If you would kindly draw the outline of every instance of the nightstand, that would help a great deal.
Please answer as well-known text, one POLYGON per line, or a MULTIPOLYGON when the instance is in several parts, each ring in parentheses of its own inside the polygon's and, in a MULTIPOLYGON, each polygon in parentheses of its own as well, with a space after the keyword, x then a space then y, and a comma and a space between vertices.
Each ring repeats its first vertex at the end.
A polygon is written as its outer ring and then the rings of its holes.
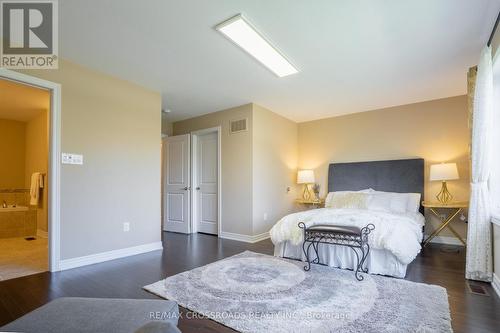
POLYGON ((436 236, 445 228, 447 227, 454 235, 457 238, 466 246, 466 241, 454 230, 450 224, 452 220, 466 208, 468 207, 468 202, 450 202, 445 204, 438 202, 422 202, 423 207, 428 208, 431 212, 433 214, 441 220, 440 226, 425 239, 423 243, 423 248, 436 236), (439 209, 447 209, 448 213, 445 218, 442 218, 440 214, 436 210, 439 209))
POLYGON ((295 202, 299 204, 304 205, 311 206, 311 208, 319 208, 323 206, 324 206, 324 201, 323 199, 317 200, 311 200, 297 199, 295 202))

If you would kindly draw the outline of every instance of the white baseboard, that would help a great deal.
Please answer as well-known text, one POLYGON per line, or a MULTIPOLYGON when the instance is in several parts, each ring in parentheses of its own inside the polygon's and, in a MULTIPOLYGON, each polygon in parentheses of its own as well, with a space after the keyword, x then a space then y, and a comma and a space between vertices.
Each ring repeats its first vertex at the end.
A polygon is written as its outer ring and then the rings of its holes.
POLYGON ((500 296, 500 277, 494 273, 493 274, 492 286, 498 296, 499 298, 500 296))
POLYGON ((48 232, 41 229, 37 229, 37 237, 44 238, 48 238, 48 232))
POLYGON ((156 242, 132 247, 99 253, 75 258, 60 260, 60 270, 66 270, 79 267, 103 262, 107 261, 126 257, 163 249, 162 242, 156 242))
POLYGON ((220 238, 233 240, 250 243, 255 243, 266 239, 270 237, 269 232, 265 232, 261 234, 250 236, 251 235, 246 235, 234 233, 226 232, 221 232, 219 236, 220 238))
MULTIPOLYGON (((458 239, 454 237, 448 236, 435 236, 431 241, 431 243, 443 244, 448 245, 454 245, 463 246, 462 242, 458 239)), ((427 235, 426 234, 425 239, 429 236, 427 235)))
POLYGON ((265 232, 260 234, 252 236, 253 237, 253 241, 254 243, 257 242, 270 238, 270 236, 269 232, 265 232))

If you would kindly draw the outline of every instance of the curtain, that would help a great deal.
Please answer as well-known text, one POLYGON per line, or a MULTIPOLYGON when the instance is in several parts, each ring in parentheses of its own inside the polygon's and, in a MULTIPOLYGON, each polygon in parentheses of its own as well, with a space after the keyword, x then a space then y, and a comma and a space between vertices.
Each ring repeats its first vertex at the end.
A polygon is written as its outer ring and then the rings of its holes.
POLYGON ((493 74, 491 48, 486 46, 481 53, 477 74, 473 105, 473 109, 471 164, 471 193, 469 209, 469 216, 466 261, 466 279, 485 281, 492 281, 492 253, 491 230, 491 206, 488 184, 490 172, 491 156, 493 108, 493 74))

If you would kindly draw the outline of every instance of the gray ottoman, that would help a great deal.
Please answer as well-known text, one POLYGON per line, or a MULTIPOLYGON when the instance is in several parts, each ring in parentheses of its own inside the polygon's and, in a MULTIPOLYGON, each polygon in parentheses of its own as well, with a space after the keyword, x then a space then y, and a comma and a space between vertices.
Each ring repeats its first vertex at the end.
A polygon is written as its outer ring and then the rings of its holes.
POLYGON ((76 298, 59 298, 39 308, 0 328, 0 331, 35 333, 99 332, 110 333, 134 332, 140 329, 144 332, 152 331, 160 332, 159 328, 165 327, 164 332, 179 332, 176 327, 178 322, 179 312, 177 303, 172 301, 160 300, 122 299, 76 298), (149 329, 156 326, 154 330, 149 329))

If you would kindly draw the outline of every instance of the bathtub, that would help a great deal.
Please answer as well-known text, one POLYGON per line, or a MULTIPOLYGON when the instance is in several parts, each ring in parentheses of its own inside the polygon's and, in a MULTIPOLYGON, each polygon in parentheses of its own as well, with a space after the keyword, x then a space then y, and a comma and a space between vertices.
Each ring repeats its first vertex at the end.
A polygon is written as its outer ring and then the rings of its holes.
POLYGON ((14 205, 10 205, 5 208, 1 206, 0 207, 0 213, 5 212, 17 212, 28 211, 29 209, 28 207, 24 206, 17 206, 19 205, 13 206, 14 205))
POLYGON ((0 239, 3 238, 28 237, 36 235, 36 231, 37 209, 31 209, 26 206, 16 206, 10 205, 6 208, 2 208, 0 204, 0 239))

